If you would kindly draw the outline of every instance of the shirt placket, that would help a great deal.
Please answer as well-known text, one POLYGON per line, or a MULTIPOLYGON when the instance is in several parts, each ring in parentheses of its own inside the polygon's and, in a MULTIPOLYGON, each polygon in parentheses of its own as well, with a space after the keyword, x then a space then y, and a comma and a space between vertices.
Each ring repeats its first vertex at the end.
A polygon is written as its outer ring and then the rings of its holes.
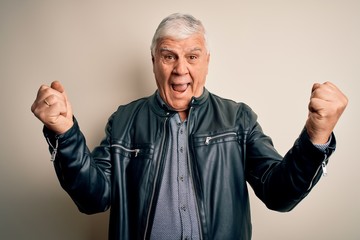
POLYGON ((189 209, 189 181, 187 161, 186 144, 185 130, 186 128, 186 122, 178 122, 178 132, 177 136, 178 152, 178 178, 179 202, 179 211, 181 220, 182 232, 182 239, 191 239, 191 221, 189 209))

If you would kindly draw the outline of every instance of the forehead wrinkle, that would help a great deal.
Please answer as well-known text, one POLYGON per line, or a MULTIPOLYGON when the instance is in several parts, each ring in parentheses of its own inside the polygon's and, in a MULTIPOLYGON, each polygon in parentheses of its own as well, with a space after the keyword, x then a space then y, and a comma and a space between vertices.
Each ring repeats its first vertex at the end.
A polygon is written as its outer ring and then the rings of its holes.
MULTIPOLYGON (((178 52, 174 49, 167 47, 162 47, 158 50, 161 52, 166 52, 166 51, 174 53, 178 52)), ((200 47, 194 47, 189 50, 186 50, 185 48, 184 52, 195 52, 200 51, 198 52, 203 52, 203 49, 200 47)))
POLYGON ((194 48, 189 51, 191 52, 198 51, 202 52, 203 49, 200 47, 194 47, 194 48))

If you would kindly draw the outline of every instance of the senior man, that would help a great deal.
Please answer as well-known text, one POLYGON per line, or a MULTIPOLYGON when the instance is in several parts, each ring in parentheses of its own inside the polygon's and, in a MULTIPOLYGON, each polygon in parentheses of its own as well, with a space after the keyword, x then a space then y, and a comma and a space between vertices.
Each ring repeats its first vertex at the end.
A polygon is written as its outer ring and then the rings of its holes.
POLYGON ((161 22, 154 35, 151 46, 153 70, 158 89, 153 95, 122 106, 110 117, 106 127, 106 135, 99 145, 91 153, 87 148, 84 137, 73 114, 72 107, 60 82, 54 82, 49 86, 42 85, 32 106, 33 113, 44 123, 44 134, 48 142, 57 175, 61 185, 73 199, 80 211, 89 214, 105 211, 111 207, 109 234, 109 239, 251 239, 251 225, 249 199, 246 181, 250 184, 257 196, 271 209, 284 212, 293 209, 309 192, 320 178, 335 147, 335 138, 332 132, 347 104, 347 97, 331 82, 313 85, 309 106, 309 114, 303 130, 288 153, 282 158, 275 149, 270 138, 264 134, 257 120, 257 116, 246 104, 224 99, 211 93, 204 87, 207 74, 210 55, 207 43, 205 30, 201 22, 190 15, 173 13, 161 22))

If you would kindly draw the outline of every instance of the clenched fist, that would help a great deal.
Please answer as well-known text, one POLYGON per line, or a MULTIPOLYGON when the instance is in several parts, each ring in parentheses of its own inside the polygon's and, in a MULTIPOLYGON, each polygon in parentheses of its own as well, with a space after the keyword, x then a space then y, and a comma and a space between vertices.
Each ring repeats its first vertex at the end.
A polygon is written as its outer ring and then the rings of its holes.
POLYGON ((314 144, 323 144, 327 142, 336 124, 346 107, 348 102, 347 98, 334 84, 329 82, 322 83, 324 84, 315 83, 313 86, 310 101, 308 106, 309 110, 308 118, 306 124, 306 128, 311 140, 314 144))
POLYGON ((38 91, 37 96, 34 102, 31 107, 31 110, 38 119, 49 129, 58 134, 64 133, 72 127, 73 123, 73 115, 71 106, 68 100, 63 86, 57 81, 52 82, 50 87, 43 84, 38 91))

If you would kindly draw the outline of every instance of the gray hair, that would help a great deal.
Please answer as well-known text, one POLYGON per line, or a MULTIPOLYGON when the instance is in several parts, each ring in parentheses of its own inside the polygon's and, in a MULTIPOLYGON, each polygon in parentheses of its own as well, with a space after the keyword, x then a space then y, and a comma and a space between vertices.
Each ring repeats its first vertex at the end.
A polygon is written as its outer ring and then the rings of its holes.
POLYGON ((202 34, 205 41, 205 46, 208 53, 209 51, 205 29, 201 21, 188 14, 174 13, 163 19, 156 30, 152 40, 151 47, 150 47, 152 55, 154 55, 157 47, 158 41, 166 37, 169 37, 180 40, 187 38, 195 34, 202 34))

